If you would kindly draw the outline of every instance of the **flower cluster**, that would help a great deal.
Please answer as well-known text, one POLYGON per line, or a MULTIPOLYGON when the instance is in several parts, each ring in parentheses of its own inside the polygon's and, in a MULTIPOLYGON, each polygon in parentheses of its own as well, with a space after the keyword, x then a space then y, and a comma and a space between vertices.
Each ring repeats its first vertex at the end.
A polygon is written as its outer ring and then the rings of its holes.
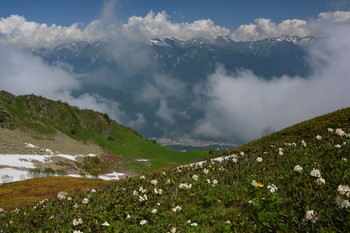
POLYGON ((148 200, 148 197, 145 193, 142 197, 142 195, 139 196, 139 202, 143 202, 148 200))
POLYGON ((321 176, 320 170, 313 168, 311 172, 310 171, 310 176, 316 177, 320 178, 321 176))
POLYGON ((311 221, 312 223, 316 223, 316 222, 318 219, 317 215, 316 217, 316 212, 313 210, 308 210, 308 212, 307 210, 305 214, 305 218, 307 221, 311 221))
POLYGON ((296 165, 294 168, 294 171, 300 173, 301 173, 303 169, 300 165, 296 165))
POLYGON ((83 222, 81 218, 77 218, 79 219, 73 219, 73 225, 76 226, 82 224, 83 222))
POLYGON ((57 194, 57 198, 63 200, 64 198, 65 200, 68 195, 68 193, 66 192, 60 192, 57 194))
POLYGON ((271 184, 267 186, 267 190, 268 188, 270 192, 273 193, 277 191, 278 189, 278 187, 276 185, 272 184, 271 184))
POLYGON ((337 189, 337 190, 341 196, 337 196, 335 201, 338 207, 342 209, 345 208, 349 208, 350 206, 350 201, 344 198, 349 198, 350 194, 350 187, 346 185, 339 185, 337 189))
POLYGON ((191 189, 192 188, 192 184, 182 183, 180 183, 179 188, 182 189, 191 189))
POLYGON ((153 185, 157 185, 158 181, 156 180, 152 180, 149 182, 153 185))
POLYGON ((278 149, 279 153, 280 156, 284 155, 283 148, 280 148, 278 149))
POLYGON ((163 192, 163 191, 164 190, 155 188, 154 191, 155 194, 161 195, 163 192))
POLYGON ((180 211, 183 209, 179 206, 177 206, 171 209, 173 210, 171 211, 176 212, 180 211))
POLYGON ((311 172, 310 171, 310 176, 318 178, 315 181, 317 185, 322 185, 326 183, 324 182, 326 182, 324 178, 321 177, 321 172, 317 169, 313 168, 311 172))

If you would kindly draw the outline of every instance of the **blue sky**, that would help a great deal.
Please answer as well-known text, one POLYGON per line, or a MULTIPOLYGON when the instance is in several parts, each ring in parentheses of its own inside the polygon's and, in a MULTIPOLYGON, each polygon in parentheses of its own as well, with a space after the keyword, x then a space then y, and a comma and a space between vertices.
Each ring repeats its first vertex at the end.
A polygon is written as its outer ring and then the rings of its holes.
MULTIPOLYGON (((192 22, 196 20, 210 18, 218 25, 223 26, 231 30, 236 29, 239 25, 252 23, 257 18, 268 18, 277 23, 285 19, 305 19, 316 18, 319 12, 339 10, 350 10, 350 0, 243 0, 239 1, 235 0, 226 1, 200 0, 179 0, 175 1, 155 0, 146 1, 144 0, 119 0, 118 5, 117 14, 119 19, 125 22, 130 16, 145 16, 151 9, 155 12, 167 11, 170 16, 170 20, 174 22, 192 22)), ((53 24, 67 26, 78 22, 86 24, 99 17, 103 4, 104 0, 62 0, 58 1, 38 0, 33 1, 23 0, 1 0, 0 17, 5 18, 13 14, 18 14, 24 16, 27 20, 50 25, 53 24)))

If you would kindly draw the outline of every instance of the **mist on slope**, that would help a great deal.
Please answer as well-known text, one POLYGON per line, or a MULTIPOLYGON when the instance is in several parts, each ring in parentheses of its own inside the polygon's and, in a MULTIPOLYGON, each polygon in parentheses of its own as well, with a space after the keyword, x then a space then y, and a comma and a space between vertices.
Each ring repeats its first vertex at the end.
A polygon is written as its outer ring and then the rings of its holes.
POLYGON ((199 121, 194 131, 196 136, 213 136, 219 138, 233 138, 238 135, 244 142, 260 137, 264 127, 271 127, 278 130, 304 120, 342 108, 350 106, 350 28, 349 24, 339 24, 320 22, 314 26, 315 31, 322 39, 309 49, 309 61, 312 66, 313 73, 307 78, 284 76, 267 81, 254 75, 250 70, 242 70, 233 74, 227 73, 224 67, 219 66, 214 74, 210 75, 205 83, 196 87, 199 103, 204 104, 205 117, 199 121))

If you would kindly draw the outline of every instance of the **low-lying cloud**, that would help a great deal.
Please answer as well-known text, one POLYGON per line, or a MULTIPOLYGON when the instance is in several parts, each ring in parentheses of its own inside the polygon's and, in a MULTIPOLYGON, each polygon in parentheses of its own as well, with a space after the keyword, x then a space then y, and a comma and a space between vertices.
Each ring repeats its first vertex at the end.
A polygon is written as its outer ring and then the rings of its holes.
POLYGON ((127 117, 126 113, 120 110, 117 102, 107 99, 95 94, 90 94, 86 93, 74 98, 72 94, 73 91, 78 90, 82 87, 82 81, 75 75, 63 69, 59 66, 51 66, 44 63, 41 58, 34 56, 31 54, 10 46, 0 43, 0 52, 2 55, 0 58, 0 85, 1 89, 5 90, 17 95, 32 94, 40 95, 52 99, 65 101, 75 106, 92 109, 102 112, 108 113, 115 119, 121 122, 126 122, 127 117))
POLYGON ((350 24, 319 24, 315 28, 324 39, 309 49, 310 61, 313 67, 312 75, 306 78, 285 76, 267 81, 256 76, 250 71, 242 70, 234 74, 228 74, 223 67, 218 67, 215 73, 209 76, 205 85, 198 88, 202 90, 199 94, 205 97, 202 101, 206 102, 205 108, 206 115, 198 124, 194 131, 194 135, 215 136, 219 138, 232 138, 237 136, 246 141, 259 137, 264 127, 272 127, 276 129, 280 129, 315 116, 333 111, 350 105, 350 80, 349 76, 350 58, 350 24))

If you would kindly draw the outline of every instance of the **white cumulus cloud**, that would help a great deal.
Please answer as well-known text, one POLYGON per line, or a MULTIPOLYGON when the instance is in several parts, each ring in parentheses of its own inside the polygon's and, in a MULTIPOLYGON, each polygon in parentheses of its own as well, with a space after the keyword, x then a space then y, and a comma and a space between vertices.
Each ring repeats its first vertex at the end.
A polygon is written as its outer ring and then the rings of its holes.
POLYGON ((169 19, 168 13, 164 12, 155 13, 151 11, 144 17, 133 16, 129 18, 128 23, 123 25, 123 29, 131 33, 138 33, 145 36, 148 39, 159 37, 161 38, 166 37, 174 37, 183 40, 187 40, 192 38, 201 37, 209 39, 219 36, 227 35, 229 32, 228 28, 218 26, 210 19, 203 19, 195 21, 191 23, 172 23, 169 19))
POLYGON ((317 20, 323 20, 331 22, 343 23, 350 22, 350 13, 348 10, 347 12, 341 11, 336 11, 334 12, 321 12, 319 15, 319 19, 317 20))
POLYGON ((255 20, 254 23, 246 25, 242 25, 235 31, 231 34, 231 38, 236 41, 253 41, 282 36, 283 35, 303 37, 308 36, 319 36, 319 34, 315 34, 314 26, 317 26, 317 22, 321 21, 331 23, 343 23, 350 22, 350 11, 337 11, 335 12, 321 12, 318 16, 317 20, 308 21, 296 19, 289 19, 285 20, 278 24, 274 23, 271 19, 260 18, 255 20))

